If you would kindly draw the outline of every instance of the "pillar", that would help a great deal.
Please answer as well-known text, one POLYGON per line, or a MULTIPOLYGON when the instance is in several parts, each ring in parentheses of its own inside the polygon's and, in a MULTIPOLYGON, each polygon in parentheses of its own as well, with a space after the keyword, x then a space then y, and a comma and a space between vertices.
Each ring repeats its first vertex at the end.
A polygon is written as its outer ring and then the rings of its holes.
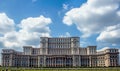
POLYGON ((92 59, 90 55, 89 57, 89 65, 91 68, 92 64, 92 60, 91 62, 92 59))
POLYGON ((40 56, 38 56, 38 67, 40 67, 40 56))
POLYGON ((73 66, 76 66, 75 58, 74 54, 72 58, 73 58, 73 66))
POLYGON ((28 67, 30 66, 30 62, 29 59, 30 61, 29 57, 30 56, 27 57, 28 61, 28 67))
POLYGON ((55 68, 56 66, 56 56, 55 58, 55 68))
POLYGON ((79 56, 79 66, 81 66, 81 56, 79 56))
POLYGON ((44 67, 46 67, 46 56, 44 56, 44 67))

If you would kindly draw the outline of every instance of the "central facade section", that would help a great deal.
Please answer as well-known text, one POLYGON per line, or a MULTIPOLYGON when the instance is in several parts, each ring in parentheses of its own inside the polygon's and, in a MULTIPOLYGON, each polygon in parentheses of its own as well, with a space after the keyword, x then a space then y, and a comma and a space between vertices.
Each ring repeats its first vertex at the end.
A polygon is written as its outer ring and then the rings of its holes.
POLYGON ((79 37, 63 38, 53 38, 41 37, 41 39, 40 43, 41 47, 45 48, 46 50, 45 49, 45 54, 59 55, 63 55, 74 54, 73 49, 76 48, 81 47, 79 45, 80 41, 79 43, 79 37))
POLYGON ((76 64, 79 66, 79 62, 78 61, 80 61, 78 56, 78 60, 75 61, 75 57, 74 54, 79 54, 78 48, 80 44, 78 43, 80 43, 79 40, 81 38, 77 37, 73 37, 69 38, 71 37, 65 38, 53 38, 41 37, 41 47, 43 47, 42 53, 45 55, 46 55, 46 59, 45 62, 46 66, 51 67, 59 67, 63 66, 61 67, 70 66, 76 66, 76 64), (78 65, 77 63, 78 62, 78 65))

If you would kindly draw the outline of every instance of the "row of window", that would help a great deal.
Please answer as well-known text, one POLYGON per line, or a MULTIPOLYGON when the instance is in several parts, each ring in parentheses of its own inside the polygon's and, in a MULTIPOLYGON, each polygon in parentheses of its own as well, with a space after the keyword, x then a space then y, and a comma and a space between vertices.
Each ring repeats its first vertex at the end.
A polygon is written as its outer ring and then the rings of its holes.
POLYGON ((113 52, 118 52, 118 49, 110 49, 106 50, 106 52, 110 52, 115 53, 113 52))
POLYGON ((3 53, 12 53, 14 51, 12 50, 3 50, 3 53))
POLYGON ((67 39, 63 38, 65 39, 57 38, 55 39, 50 39, 47 41, 52 42, 70 42, 72 40, 69 38, 65 38, 67 39))
POLYGON ((70 48, 71 46, 71 44, 50 44, 49 43, 48 48, 70 48))
POLYGON ((69 50, 50 50, 49 49, 48 54, 70 54, 72 52, 69 50))

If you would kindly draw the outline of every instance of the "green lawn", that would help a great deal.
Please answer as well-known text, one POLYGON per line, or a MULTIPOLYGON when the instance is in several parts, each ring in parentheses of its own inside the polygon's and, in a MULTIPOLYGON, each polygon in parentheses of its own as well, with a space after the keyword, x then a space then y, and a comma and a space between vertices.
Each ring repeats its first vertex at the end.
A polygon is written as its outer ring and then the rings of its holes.
POLYGON ((6 68, 1 67, 0 70, 0 71, 4 71, 2 70, 6 71, 6 69, 8 69, 8 71, 120 71, 120 68, 48 68, 50 69, 46 68, 41 68, 43 69, 39 68, 6 68))

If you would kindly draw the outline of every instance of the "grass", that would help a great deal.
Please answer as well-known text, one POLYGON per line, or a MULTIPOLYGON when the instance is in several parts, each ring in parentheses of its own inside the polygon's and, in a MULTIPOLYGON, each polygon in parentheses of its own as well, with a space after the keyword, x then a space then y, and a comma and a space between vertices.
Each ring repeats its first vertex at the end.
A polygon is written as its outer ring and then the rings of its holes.
POLYGON ((1 66, 0 71, 6 71, 7 68, 8 70, 9 71, 120 71, 120 68, 116 67, 118 68, 14 68, 10 67, 8 68, 2 67, 1 66))

